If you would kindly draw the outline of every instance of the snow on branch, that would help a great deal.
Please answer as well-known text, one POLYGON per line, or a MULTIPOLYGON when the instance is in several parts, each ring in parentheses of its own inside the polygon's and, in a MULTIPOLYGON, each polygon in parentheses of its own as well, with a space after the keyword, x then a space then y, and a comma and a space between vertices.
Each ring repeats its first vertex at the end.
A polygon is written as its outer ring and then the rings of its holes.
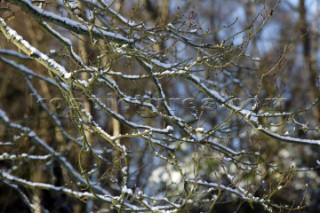
POLYGON ((67 72, 65 68, 49 57, 34 47, 28 42, 21 37, 15 30, 8 26, 3 18, 0 18, 0 28, 4 36, 10 41, 18 48, 24 52, 24 53, 33 58, 41 64, 57 75, 62 77, 69 78, 71 75, 67 72))
POLYGON ((11 2, 17 5, 27 13, 33 17, 37 20, 42 21, 51 22, 60 26, 61 26, 78 34, 88 35, 92 34, 94 37, 99 38, 105 39, 109 41, 117 42, 122 43, 131 43, 134 41, 133 40, 125 38, 120 34, 114 32, 110 32, 100 28, 99 29, 95 28, 93 28, 91 32, 87 26, 86 26, 81 23, 65 17, 63 17, 54 13, 46 11, 38 7, 33 5, 30 1, 24 0, 8 0, 11 2))
MULTIPOLYGON (((67 159, 58 152, 56 151, 41 139, 34 131, 27 127, 22 126, 19 124, 11 122, 4 111, 0 108, 0 123, 1 121, 5 124, 10 128, 15 129, 23 133, 28 135, 29 138, 43 149, 46 151, 59 161, 61 165, 63 165, 67 170, 73 177, 74 179, 82 184, 86 185, 87 183, 86 181, 75 169, 67 160, 67 159)), ((106 195, 110 195, 110 193, 104 189, 98 186, 92 186, 93 188, 94 189, 106 195)))

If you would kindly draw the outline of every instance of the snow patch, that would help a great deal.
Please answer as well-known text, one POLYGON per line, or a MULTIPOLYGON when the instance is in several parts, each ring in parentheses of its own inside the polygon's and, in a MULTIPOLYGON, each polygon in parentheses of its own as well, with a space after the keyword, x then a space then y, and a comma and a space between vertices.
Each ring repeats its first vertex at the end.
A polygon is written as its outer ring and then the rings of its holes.
POLYGON ((67 72, 64 74, 64 78, 69 79, 72 75, 72 73, 71 72, 67 72))
POLYGON ((133 193, 132 189, 128 188, 126 187, 128 186, 124 186, 122 189, 122 193, 127 193, 125 194, 133 195, 133 193))
POLYGON ((5 122, 9 122, 9 119, 6 114, 1 108, 0 111, 0 116, 5 122))

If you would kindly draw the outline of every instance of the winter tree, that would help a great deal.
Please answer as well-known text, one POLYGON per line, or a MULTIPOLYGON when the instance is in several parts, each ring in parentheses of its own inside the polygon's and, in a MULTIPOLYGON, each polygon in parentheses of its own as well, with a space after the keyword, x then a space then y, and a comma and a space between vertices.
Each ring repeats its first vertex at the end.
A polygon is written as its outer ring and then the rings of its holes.
POLYGON ((319 44, 320 2, 308 0, 276 0, 256 1, 244 0, 164 1, 82 0, 66 1, 6 0, 0 3, 0 183, 0 205, 3 212, 232 212, 320 212, 319 187, 320 145, 318 72, 320 67, 319 44))

